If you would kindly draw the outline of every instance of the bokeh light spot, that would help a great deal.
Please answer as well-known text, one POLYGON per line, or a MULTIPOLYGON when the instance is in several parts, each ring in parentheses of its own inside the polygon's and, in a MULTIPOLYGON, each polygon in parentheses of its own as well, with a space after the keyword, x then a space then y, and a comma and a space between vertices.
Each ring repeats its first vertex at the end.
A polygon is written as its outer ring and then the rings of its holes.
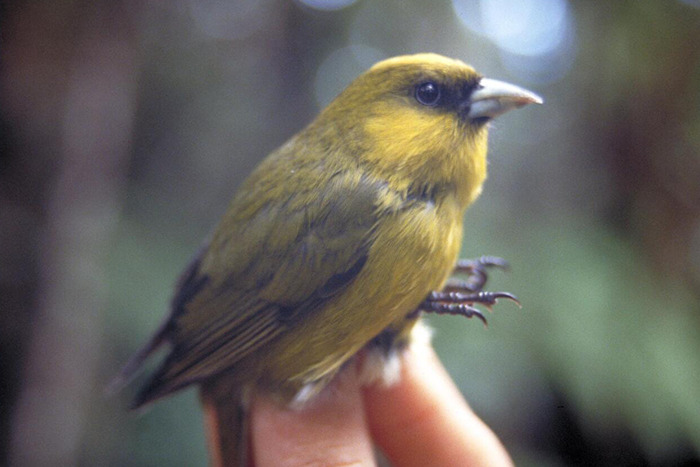
POLYGON ((565 0, 528 0, 524 1, 502 0, 482 0, 481 4, 483 25, 491 38, 504 50, 523 55, 541 55, 549 53, 557 49, 563 42, 567 29, 566 19, 568 6, 565 0))
POLYGON ((478 1, 460 0, 452 0, 454 14, 466 28, 477 34, 488 38, 500 49, 503 65, 515 74, 522 76, 529 82, 551 82, 564 76, 572 64, 575 47, 574 26, 568 0, 482 0, 478 1))

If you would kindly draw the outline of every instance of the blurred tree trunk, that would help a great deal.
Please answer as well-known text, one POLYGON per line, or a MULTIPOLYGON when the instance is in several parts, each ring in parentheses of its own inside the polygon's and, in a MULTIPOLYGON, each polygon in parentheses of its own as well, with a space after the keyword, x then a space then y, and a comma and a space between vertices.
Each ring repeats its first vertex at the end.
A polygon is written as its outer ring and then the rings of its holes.
POLYGON ((116 219, 128 159, 135 98, 136 60, 130 21, 133 10, 127 11, 121 4, 76 2, 59 4, 30 2, 10 10, 4 25, 9 31, 4 53, 5 65, 10 71, 3 81, 3 100, 8 103, 6 119, 17 134, 15 150, 20 158, 38 165, 40 182, 27 190, 42 190, 45 199, 36 242, 30 246, 38 269, 36 302, 15 303, 17 314, 29 328, 29 337, 14 414, 10 448, 10 462, 15 465, 76 465, 81 438, 86 426, 86 410, 95 381, 96 364, 102 331, 101 318, 106 289, 103 279, 103 256, 116 219))
POLYGON ((606 92, 615 91, 614 98, 608 101, 609 119, 600 119, 600 104, 591 113, 589 123, 604 139, 610 152, 610 162, 619 192, 619 203, 612 215, 615 222, 630 231, 654 266, 665 277, 683 279, 700 298, 700 270, 691 253, 700 220, 700 148, 696 131, 700 117, 700 46, 700 14, 679 2, 668 4, 647 1, 641 5, 633 2, 626 5, 618 4, 622 14, 600 17, 600 24, 609 23, 598 36, 600 41, 598 63, 603 63, 600 79, 594 84, 606 92))

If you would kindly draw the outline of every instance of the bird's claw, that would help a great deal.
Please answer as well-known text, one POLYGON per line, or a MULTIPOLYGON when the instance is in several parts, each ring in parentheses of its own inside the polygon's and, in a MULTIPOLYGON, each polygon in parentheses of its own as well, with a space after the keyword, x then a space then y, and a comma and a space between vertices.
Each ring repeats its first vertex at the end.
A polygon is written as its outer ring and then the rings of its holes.
POLYGON ((444 291, 440 292, 435 291, 430 293, 424 302, 419 306, 418 310, 424 312, 442 314, 461 315, 467 317, 471 317, 475 316, 487 324, 487 321, 483 313, 474 307, 475 304, 480 304, 490 311, 500 298, 508 299, 516 303, 520 307, 520 302, 516 296, 507 292, 494 292, 482 291, 474 293, 465 293, 444 291))
POLYGON ((508 263, 501 258, 489 256, 483 256, 475 260, 459 260, 455 268, 455 273, 468 275, 468 280, 459 280, 451 279, 446 285, 445 290, 431 292, 422 304, 418 307, 417 312, 426 312, 430 313, 460 315, 467 317, 477 317, 487 325, 486 319, 482 312, 473 306, 477 303, 491 312, 493 306, 502 298, 512 301, 521 308, 521 303, 516 296, 508 292, 491 292, 482 290, 487 280, 487 268, 494 267, 505 269, 509 267, 508 263))

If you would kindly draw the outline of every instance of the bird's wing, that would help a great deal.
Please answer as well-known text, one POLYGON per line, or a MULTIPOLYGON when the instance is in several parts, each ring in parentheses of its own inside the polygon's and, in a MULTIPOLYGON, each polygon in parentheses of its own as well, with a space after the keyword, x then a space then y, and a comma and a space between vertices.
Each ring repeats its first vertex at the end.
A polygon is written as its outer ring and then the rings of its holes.
MULTIPOLYGON (((167 338, 174 344, 171 354, 135 403, 140 405, 193 382, 201 380, 225 370, 243 357, 281 333, 297 318, 322 307, 324 302, 348 286, 364 266, 377 220, 377 197, 386 187, 361 177, 349 177, 341 172, 331 175, 320 189, 300 186, 281 198, 283 202, 268 201, 258 203, 260 207, 243 221, 239 219, 231 225, 222 224, 208 246, 188 270, 181 281, 173 303, 173 312, 166 330, 167 338)), ((234 201, 232 217, 245 210, 245 206, 237 207, 234 201)))

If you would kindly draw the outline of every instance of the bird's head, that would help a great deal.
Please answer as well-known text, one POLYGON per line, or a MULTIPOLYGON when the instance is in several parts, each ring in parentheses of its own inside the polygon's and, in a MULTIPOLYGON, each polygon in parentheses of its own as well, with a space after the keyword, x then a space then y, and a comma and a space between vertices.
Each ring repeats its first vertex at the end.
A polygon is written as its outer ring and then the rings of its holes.
POLYGON ((333 124, 352 139, 348 144, 357 146, 357 156, 388 179, 393 179, 398 188, 412 180, 441 182, 452 181, 462 186, 470 201, 478 193, 486 173, 487 123, 495 117, 509 110, 542 101, 537 95, 516 86, 483 77, 467 64, 435 54, 418 54, 392 58, 379 62, 357 78, 326 108, 317 121, 333 124))

